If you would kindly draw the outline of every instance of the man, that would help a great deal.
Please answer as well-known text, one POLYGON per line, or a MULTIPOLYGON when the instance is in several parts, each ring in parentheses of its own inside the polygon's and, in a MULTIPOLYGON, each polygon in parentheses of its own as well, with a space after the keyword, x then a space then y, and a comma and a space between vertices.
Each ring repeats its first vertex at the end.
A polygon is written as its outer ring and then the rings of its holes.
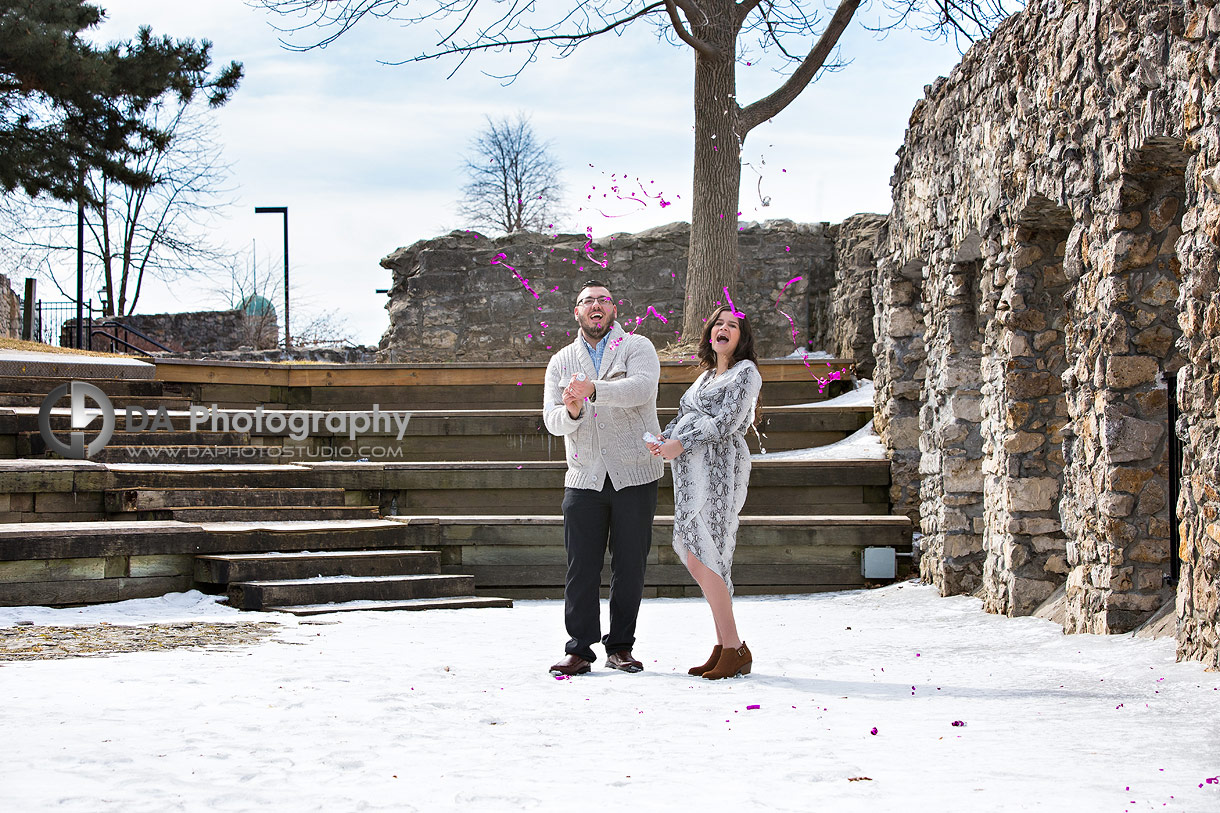
POLYGON ((638 614, 663 462, 651 454, 643 439, 644 432, 659 433, 656 405, 660 366, 656 350, 647 338, 626 333, 616 321, 616 303, 605 283, 592 279, 579 290, 574 314, 580 329, 577 339, 556 353, 547 366, 544 399, 544 423, 551 434, 564 437, 567 463, 563 509, 567 570, 565 590, 566 657, 550 669, 552 674, 569 676, 588 673, 596 657, 590 646, 600 639, 607 654, 607 667, 635 673, 644 668, 632 655, 638 614), (611 559, 609 632, 601 638, 600 615, 600 579, 607 543, 611 559))

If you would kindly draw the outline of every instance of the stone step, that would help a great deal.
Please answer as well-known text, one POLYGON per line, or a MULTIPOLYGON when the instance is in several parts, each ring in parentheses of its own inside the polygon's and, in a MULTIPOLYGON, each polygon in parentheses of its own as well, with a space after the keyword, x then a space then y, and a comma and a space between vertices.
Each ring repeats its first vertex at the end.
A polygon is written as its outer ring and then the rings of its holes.
POLYGON ((363 577, 341 576, 328 576, 303 579, 270 580, 229 583, 227 591, 230 605, 245 610, 258 610, 273 606, 311 605, 366 600, 398 600, 466 596, 474 593, 475 581, 470 575, 397 575, 363 577))
POLYGON ((463 596, 446 598, 373 601, 375 600, 363 600, 335 603, 289 606, 271 606, 263 608, 266 612, 283 612, 301 616, 309 616, 327 613, 361 611, 386 611, 397 610, 414 611, 475 608, 510 608, 514 605, 511 599, 490 597, 463 596))
POLYGON ((274 522, 349 520, 364 519, 375 519, 380 515, 376 506, 266 506, 215 506, 173 507, 116 513, 114 519, 151 521, 162 520, 175 520, 185 522, 247 522, 251 521, 274 522))
MULTIPOLYGON (((906 516, 805 516, 741 517, 733 571, 735 586, 745 592, 806 592, 864 587, 860 557, 866 547, 893 547, 900 558, 900 577, 910 572, 912 525, 906 516)), ((413 547, 441 551, 442 571, 473 574, 479 591, 521 598, 561 597, 566 570, 562 515, 531 516, 423 516, 387 518, 405 523, 413 532, 405 539, 413 547)), ((672 516, 658 515, 655 521, 645 585, 656 595, 700 595, 672 547, 672 516)), ((602 571, 603 586, 609 586, 609 566, 602 571)))
POLYGON ((441 571, 439 553, 428 551, 389 550, 374 551, 358 550, 342 551, 241 554, 212 554, 195 557, 195 582, 226 585, 232 582, 296 579, 302 579, 314 576, 369 576, 437 574, 441 571))
POLYGON ((284 488, 200 489, 184 488, 140 489, 112 489, 105 494, 106 511, 113 513, 185 507, 216 506, 248 506, 252 507, 285 506, 309 506, 316 507, 345 505, 345 490, 337 488, 284 488))

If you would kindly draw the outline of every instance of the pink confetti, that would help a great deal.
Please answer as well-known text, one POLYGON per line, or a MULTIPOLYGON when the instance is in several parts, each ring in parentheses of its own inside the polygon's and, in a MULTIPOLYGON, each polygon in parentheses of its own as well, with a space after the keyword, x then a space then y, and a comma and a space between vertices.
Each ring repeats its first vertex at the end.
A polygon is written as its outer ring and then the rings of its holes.
POLYGON ((963 721, 959 720, 955 720, 950 724, 954 727, 963 727, 967 724, 963 721))
POLYGON ((878 734, 878 729, 875 727, 873 727, 870 733, 874 736, 878 734))
POLYGON ((761 708, 760 704, 754 704, 752 705, 747 705, 746 708, 748 710, 757 710, 761 708))
POLYGON ((727 287, 727 285, 724 289, 726 300, 731 310, 732 315, 738 318, 744 318, 745 314, 737 310, 732 300, 727 287))

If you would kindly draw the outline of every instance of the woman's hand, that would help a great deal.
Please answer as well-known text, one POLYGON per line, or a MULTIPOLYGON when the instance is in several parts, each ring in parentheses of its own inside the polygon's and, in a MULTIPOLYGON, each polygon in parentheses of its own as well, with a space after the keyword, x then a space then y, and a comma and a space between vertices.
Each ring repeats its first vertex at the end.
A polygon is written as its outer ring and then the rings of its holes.
POLYGON ((650 451, 654 456, 659 456, 666 460, 672 460, 681 454, 684 450, 682 443, 676 439, 671 439, 667 440, 662 436, 660 436, 657 443, 647 444, 650 451))

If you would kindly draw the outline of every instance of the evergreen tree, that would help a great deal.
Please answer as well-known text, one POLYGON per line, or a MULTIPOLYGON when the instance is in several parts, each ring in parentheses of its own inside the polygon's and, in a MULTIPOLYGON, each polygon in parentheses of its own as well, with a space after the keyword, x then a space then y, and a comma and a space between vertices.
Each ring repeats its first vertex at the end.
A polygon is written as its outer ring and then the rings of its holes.
POLYGON ((212 106, 223 105, 240 81, 243 67, 234 61, 209 77, 211 42, 156 37, 144 26, 133 40, 97 47, 83 35, 102 21, 104 10, 81 0, 0 0, 0 187, 6 194, 21 190, 31 197, 46 195, 65 201, 95 202, 84 177, 92 173, 136 189, 151 184, 155 178, 137 167, 134 159, 165 148, 173 136, 145 114, 157 100, 170 95, 187 102, 198 92, 204 92, 212 106))

